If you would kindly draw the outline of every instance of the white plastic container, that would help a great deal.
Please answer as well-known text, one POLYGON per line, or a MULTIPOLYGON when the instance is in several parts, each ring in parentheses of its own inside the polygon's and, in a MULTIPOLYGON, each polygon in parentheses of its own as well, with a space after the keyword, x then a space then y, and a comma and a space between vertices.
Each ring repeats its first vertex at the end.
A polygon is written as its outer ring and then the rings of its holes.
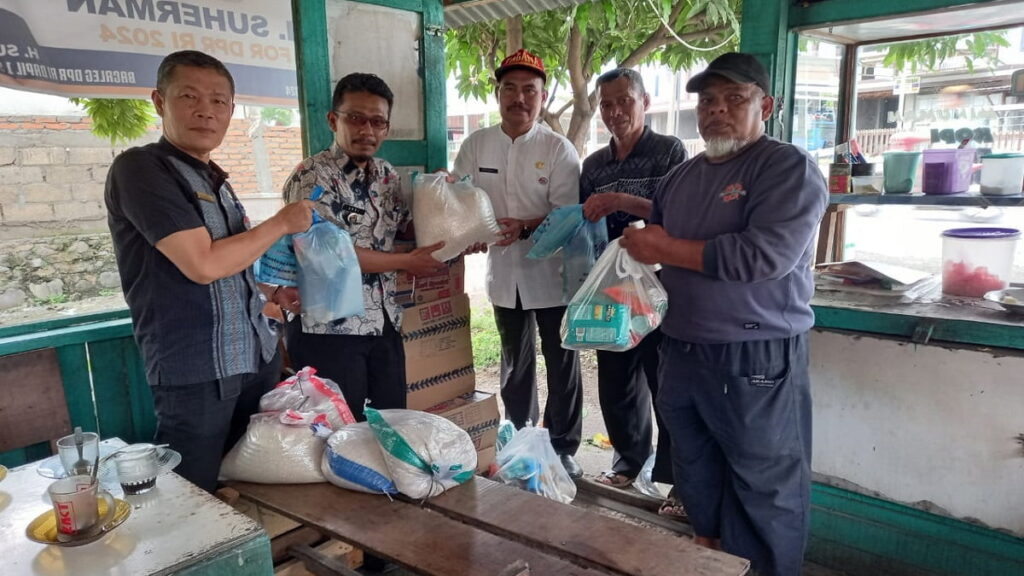
POLYGON ((1009 283, 1016 247, 1021 235, 1019 230, 1008 228, 960 228, 943 231, 942 236, 943 240, 942 253, 943 264, 942 275, 942 289, 944 294, 982 298, 985 293, 1006 288, 1009 283))
POLYGON ((982 169, 980 183, 980 190, 982 194, 996 196, 1019 195, 1022 190, 1022 182, 1024 182, 1024 153, 1001 153, 982 156, 982 169))

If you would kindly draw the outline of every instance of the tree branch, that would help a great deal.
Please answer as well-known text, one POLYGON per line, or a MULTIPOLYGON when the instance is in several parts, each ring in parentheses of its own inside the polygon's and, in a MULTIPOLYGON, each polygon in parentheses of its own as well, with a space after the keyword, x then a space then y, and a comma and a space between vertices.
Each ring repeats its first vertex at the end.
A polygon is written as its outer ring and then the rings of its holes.
MULTIPOLYGON (((675 37, 667 33, 663 36, 658 37, 657 33, 650 37, 619 64, 624 67, 631 67, 635 66, 644 60, 658 48, 676 41, 675 37)), ((726 25, 717 27, 683 34, 677 34, 683 41, 700 40, 713 35, 730 30, 726 25)))
POLYGON ((511 54, 523 48, 523 16, 521 14, 506 19, 506 54, 511 54))

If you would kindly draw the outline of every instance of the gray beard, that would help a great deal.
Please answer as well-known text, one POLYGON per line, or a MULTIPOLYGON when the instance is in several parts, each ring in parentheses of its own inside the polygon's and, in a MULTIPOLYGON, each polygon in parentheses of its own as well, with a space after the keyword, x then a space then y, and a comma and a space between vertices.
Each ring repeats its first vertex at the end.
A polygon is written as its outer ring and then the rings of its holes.
POLYGON ((713 138, 705 141, 705 155, 709 158, 716 159, 732 155, 736 153, 750 142, 748 140, 725 138, 713 138))

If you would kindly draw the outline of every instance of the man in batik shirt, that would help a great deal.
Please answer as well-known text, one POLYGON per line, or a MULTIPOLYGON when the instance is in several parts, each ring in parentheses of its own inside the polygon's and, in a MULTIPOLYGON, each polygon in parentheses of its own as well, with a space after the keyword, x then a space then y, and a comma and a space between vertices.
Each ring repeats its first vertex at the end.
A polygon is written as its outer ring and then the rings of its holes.
POLYGON ((396 235, 405 231, 411 214, 402 196, 400 177, 389 163, 373 156, 389 132, 393 93, 383 80, 372 74, 356 73, 343 77, 336 86, 327 119, 335 137, 331 148, 304 160, 284 184, 284 199, 290 203, 310 198, 317 187, 324 189, 316 204, 317 213, 346 230, 352 237, 362 273, 362 289, 365 314, 324 323, 301 316, 297 290, 290 288, 275 289, 273 301, 297 316, 288 324, 286 342, 293 367, 313 366, 320 375, 338 382, 356 418, 362 421, 365 400, 378 409, 406 407, 405 359, 399 330, 402 310, 394 301, 395 272, 402 269, 414 275, 439 273, 444 265, 429 254, 442 246, 438 244, 399 254, 392 252, 396 235))

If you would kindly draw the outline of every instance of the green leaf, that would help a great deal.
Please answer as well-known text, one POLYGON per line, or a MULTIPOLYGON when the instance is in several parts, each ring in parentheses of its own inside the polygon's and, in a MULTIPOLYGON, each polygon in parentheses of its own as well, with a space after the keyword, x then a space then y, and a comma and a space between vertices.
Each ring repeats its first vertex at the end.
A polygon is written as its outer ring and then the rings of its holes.
POLYGON ((70 101, 83 107, 93 122, 91 133, 109 140, 113 146, 122 143, 128 143, 146 134, 150 127, 154 124, 156 117, 154 108, 148 100, 130 99, 103 99, 71 98, 70 101))

